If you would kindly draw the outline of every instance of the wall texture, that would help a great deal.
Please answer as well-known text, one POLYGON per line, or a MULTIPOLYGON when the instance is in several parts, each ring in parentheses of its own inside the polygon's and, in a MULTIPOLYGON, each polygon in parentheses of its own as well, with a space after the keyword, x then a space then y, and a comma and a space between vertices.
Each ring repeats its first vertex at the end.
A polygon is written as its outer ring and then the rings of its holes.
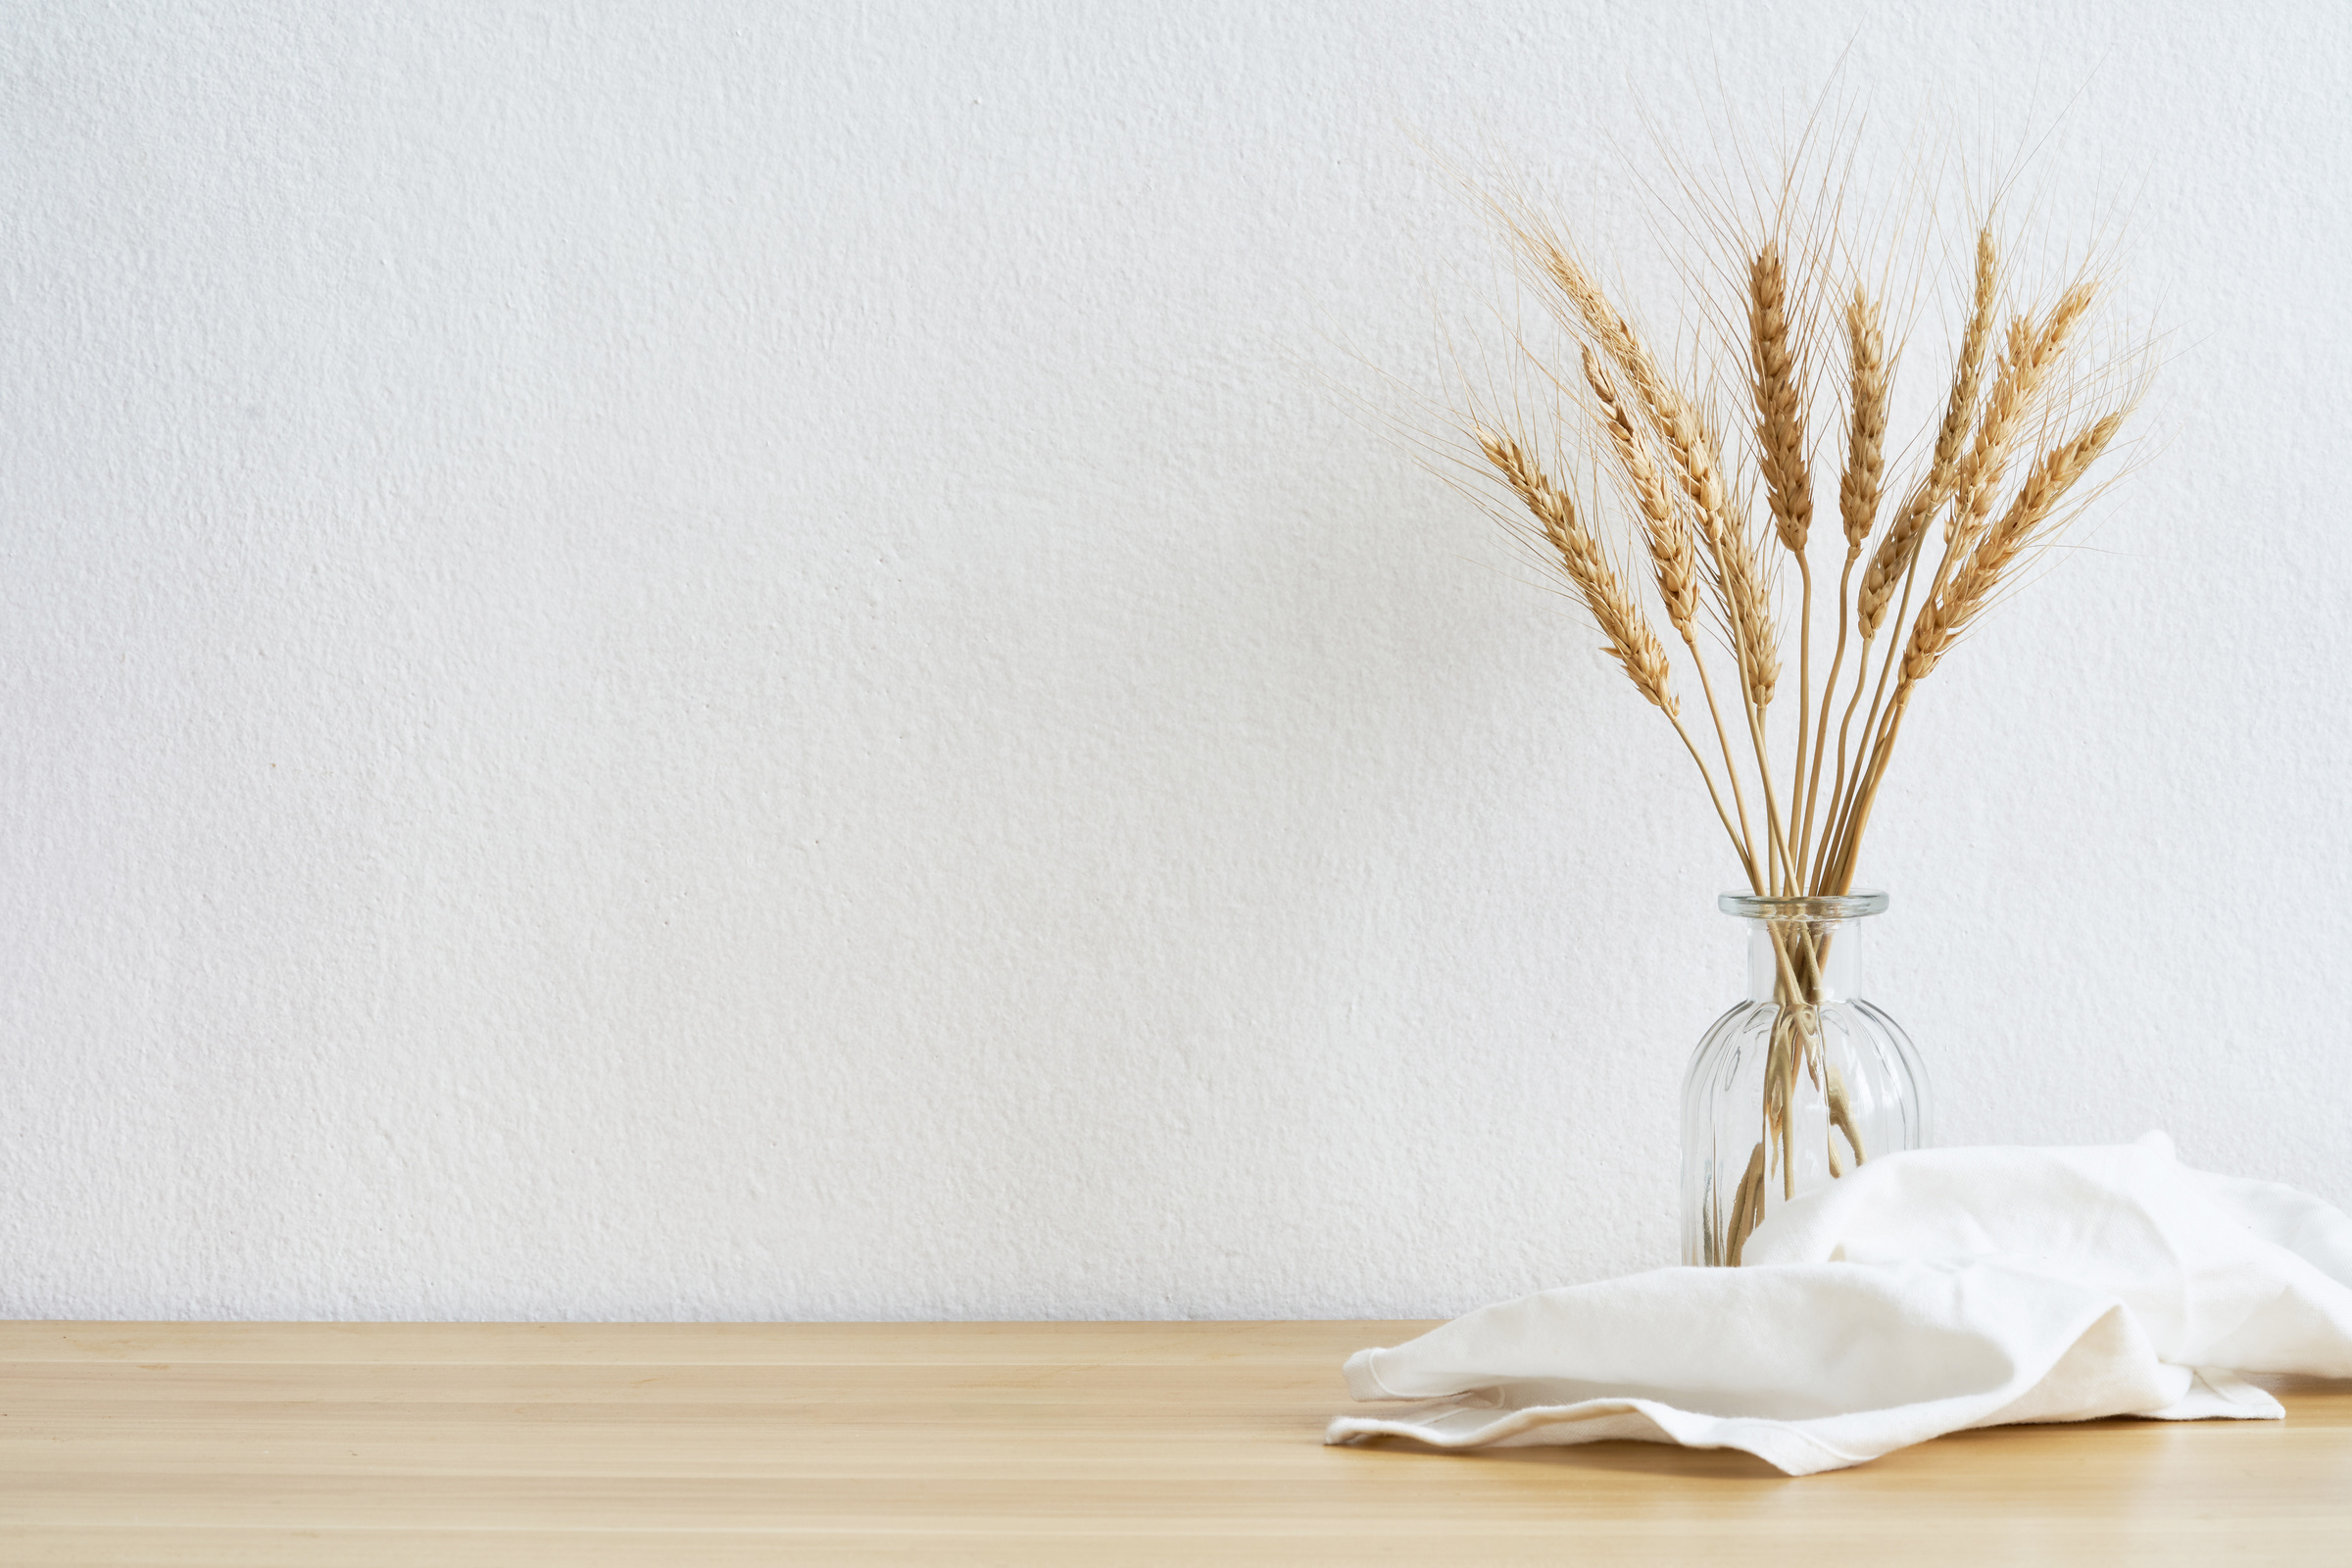
POLYGON ((2121 207, 2132 298, 2170 334, 2140 468, 2084 550, 1984 630, 1912 721, 1866 877, 1895 894, 1873 954, 1878 993, 1932 1053, 1946 1142, 2112 1140, 2166 1126, 2191 1159, 2350 1199, 2352 531, 2343 527, 2352 40, 2341 6, 1464 3, 1460 5, 97 4, 2 6, 0 497, 0 1312, 11 1316, 907 1317, 1427 1314, 1672 1257, 1676 1086, 1689 1046, 1740 981, 1737 935, 1710 906, 1733 873, 1685 759, 1477 514, 1350 408, 1387 395, 1366 363, 1429 385, 1433 311, 1498 298, 1491 245, 1413 141, 1488 149, 1558 189, 1647 301, 1672 306, 1620 148, 1699 106, 1775 125, 1837 78, 1889 145, 1938 114, 2036 135, 2035 210, 2064 222, 2121 207))

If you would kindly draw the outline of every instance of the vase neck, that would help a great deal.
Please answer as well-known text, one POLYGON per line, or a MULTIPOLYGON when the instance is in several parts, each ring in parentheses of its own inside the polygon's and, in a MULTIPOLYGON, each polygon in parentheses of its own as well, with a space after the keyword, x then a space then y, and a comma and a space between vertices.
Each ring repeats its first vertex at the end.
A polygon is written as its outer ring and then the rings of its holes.
POLYGON ((1863 889, 1841 894, 1778 897, 1726 893, 1717 900, 1721 911, 1740 918, 1749 931, 1749 999, 1756 1002, 1829 1004, 1856 997, 1860 978, 1857 953, 1860 922, 1886 909, 1889 901, 1882 891, 1863 889))
POLYGON ((1750 920, 1742 921, 1748 928, 1748 976, 1750 1001, 1780 1003, 1799 1001, 1822 1004, 1849 1000, 1860 994, 1860 920, 1750 920))

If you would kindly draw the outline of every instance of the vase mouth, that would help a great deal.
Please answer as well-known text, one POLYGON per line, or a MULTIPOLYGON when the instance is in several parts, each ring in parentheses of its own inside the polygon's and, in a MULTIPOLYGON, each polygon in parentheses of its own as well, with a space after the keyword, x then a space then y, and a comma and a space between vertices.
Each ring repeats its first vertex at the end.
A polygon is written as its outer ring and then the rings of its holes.
POLYGON ((1881 890, 1858 889, 1842 895, 1771 897, 1730 892, 1719 896, 1718 906, 1723 913, 1748 919, 1816 922, 1844 920, 1879 914, 1888 907, 1888 896, 1881 890))

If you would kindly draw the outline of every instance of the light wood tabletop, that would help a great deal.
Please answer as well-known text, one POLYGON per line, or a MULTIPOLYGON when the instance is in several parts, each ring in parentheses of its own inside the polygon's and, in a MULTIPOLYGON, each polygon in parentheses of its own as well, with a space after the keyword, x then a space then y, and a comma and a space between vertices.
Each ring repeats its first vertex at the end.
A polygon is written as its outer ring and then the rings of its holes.
POLYGON ((15 1565, 403 1565, 867 1563, 1051 1564, 1614 1562, 1982 1563, 2352 1561, 2352 1383, 2275 1378, 2286 1422, 2109 1422, 1958 1434, 1855 1469, 1792 1481, 1744 1454, 1625 1443, 1448 1455, 1403 1444, 1326 1449, 1320 1432, 1348 1402, 1337 1370, 1348 1350, 1406 1339, 1422 1325, 1366 1322, 930 1325, 402 1325, 96 1323, 0 1324, 0 1562, 15 1565))

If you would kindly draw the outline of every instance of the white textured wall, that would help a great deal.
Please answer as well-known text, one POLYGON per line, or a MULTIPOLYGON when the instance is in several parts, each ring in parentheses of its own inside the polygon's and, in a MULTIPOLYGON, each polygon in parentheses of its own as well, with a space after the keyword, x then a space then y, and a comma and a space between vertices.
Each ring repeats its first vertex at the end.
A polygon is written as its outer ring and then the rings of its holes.
POLYGON ((2173 331, 2158 446, 2088 552, 2003 616, 1924 694, 1874 835, 1880 995, 1933 1054, 1946 1142, 2112 1140, 2166 1125, 2191 1158, 2349 1198, 2352 551, 2341 500, 2352 323, 2352 39, 2337 4, 1211 5, 7 4, 0 397, 0 1313, 451 1317, 1079 1316, 1429 1313, 1671 1256, 1675 1091, 1688 1048, 1739 982, 1737 935, 1710 906, 1731 871, 1680 753, 1468 509, 1343 409, 1357 352, 1410 373, 1429 363, 1431 295, 1475 307, 1486 243, 1397 129, 1504 150, 1636 256, 1639 200, 1592 151, 1635 102, 1803 108, 1840 52, 1892 137, 1923 93, 1969 122, 2040 124, 2085 82, 2036 167, 2051 211, 2126 189, 2133 288, 2173 331))

